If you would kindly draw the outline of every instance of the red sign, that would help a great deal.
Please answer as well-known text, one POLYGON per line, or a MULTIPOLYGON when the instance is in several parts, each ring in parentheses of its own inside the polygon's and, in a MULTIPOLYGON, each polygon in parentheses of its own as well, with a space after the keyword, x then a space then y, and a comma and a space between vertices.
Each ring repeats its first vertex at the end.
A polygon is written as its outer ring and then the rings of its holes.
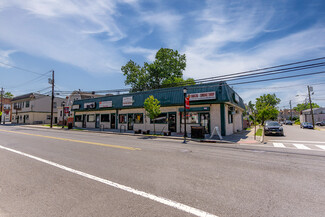
POLYGON ((185 107, 186 109, 190 109, 189 100, 190 102, 190 97, 189 96, 185 98, 185 107))
POLYGON ((69 113, 69 107, 64 107, 64 113, 67 114, 69 113))

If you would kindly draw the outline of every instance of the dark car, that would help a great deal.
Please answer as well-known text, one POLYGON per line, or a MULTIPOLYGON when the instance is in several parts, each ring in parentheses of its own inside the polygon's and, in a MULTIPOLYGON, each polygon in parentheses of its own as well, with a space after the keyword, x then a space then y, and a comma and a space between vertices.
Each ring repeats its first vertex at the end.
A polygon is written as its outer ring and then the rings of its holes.
POLYGON ((292 125, 293 123, 291 122, 293 121, 287 120, 283 123, 286 125, 292 125))
POLYGON ((325 126, 325 121, 320 121, 322 122, 316 122, 316 125, 321 126, 325 126))
POLYGON ((300 124, 300 128, 301 128, 305 129, 303 128, 312 129, 314 128, 312 124, 307 122, 304 122, 300 124))
POLYGON ((284 133, 283 128, 278 122, 274 121, 270 121, 266 122, 266 123, 264 127, 264 134, 267 135, 279 135, 284 136, 284 133))

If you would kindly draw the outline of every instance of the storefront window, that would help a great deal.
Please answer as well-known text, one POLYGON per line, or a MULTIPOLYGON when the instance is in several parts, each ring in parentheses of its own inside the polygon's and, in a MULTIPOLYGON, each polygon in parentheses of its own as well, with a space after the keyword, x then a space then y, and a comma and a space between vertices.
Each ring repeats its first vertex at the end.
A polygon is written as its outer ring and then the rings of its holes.
POLYGON ((158 124, 156 123, 161 124, 166 124, 167 122, 167 113, 161 113, 157 118, 153 120, 151 118, 151 121, 149 121, 153 124, 154 123, 158 124))
POLYGON ((119 123, 123 124, 127 123, 127 115, 125 114, 120 114, 119 117, 119 123))
POLYGON ((101 122, 109 122, 109 114, 102 114, 101 117, 101 122))
MULTIPOLYGON (((199 122, 199 116, 197 112, 186 112, 186 123, 189 124, 198 124, 199 122)), ((183 111, 181 115, 182 117, 182 123, 184 123, 184 113, 183 111)))
POLYGON ((95 122, 95 115, 93 114, 89 115, 87 115, 87 122, 95 122))
POLYGON ((135 122, 135 124, 143 124, 143 114, 142 113, 140 114, 134 114, 135 122))
POLYGON ((80 115, 76 115, 75 118, 75 122, 82 122, 82 116, 80 115))

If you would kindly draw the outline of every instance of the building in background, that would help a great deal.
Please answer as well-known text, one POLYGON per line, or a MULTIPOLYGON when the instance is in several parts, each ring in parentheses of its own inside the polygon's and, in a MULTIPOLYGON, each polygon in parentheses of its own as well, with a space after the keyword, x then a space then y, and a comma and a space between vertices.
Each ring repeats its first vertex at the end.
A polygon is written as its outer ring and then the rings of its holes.
POLYGON ((74 119, 74 117, 72 111, 72 106, 74 101, 77 100, 91 99, 92 98, 101 97, 104 95, 100 95, 93 93, 85 92, 78 90, 79 91, 74 91, 61 102, 61 104, 57 106, 57 110, 58 124, 61 125, 63 124, 63 116, 65 121, 64 123, 65 125, 68 123, 73 123, 74 119), (64 113, 65 110, 65 114, 64 113))
POLYGON ((12 117, 12 113, 11 100, 10 98, 4 98, 2 99, 3 107, 3 112, 1 118, 1 123, 6 122, 11 122, 12 117))
MULTIPOLYGON (((124 129, 138 131, 154 131, 154 120, 156 127, 156 132, 167 132, 184 133, 184 95, 183 91, 184 87, 174 87, 172 88, 167 88, 126 94, 101 97, 74 101, 72 108, 74 114, 76 127, 89 128, 97 128, 102 127, 110 129, 124 129), (146 114, 144 107, 144 102, 151 94, 160 101, 161 109, 161 113, 159 117, 152 121, 146 114)), ((214 128, 218 127, 223 135, 230 135, 243 129, 243 113, 245 108, 243 101, 235 91, 224 82, 212 83, 187 86, 187 95, 190 96, 190 108, 186 113, 186 131, 191 132, 191 126, 203 126, 206 134, 211 134, 214 128)))
MULTIPOLYGON (((35 93, 30 93, 24 95, 18 96, 13 98, 11 103, 12 107, 12 123, 23 124, 49 124, 51 119, 51 96, 35 93)), ((57 123, 57 105, 61 105, 64 99, 60 98, 55 98, 54 100, 53 119, 53 123, 57 123)))
POLYGON ((295 120, 293 119, 298 119, 299 117, 299 112, 295 111, 297 110, 292 109, 292 111, 289 109, 282 109, 284 110, 280 110, 278 116, 278 120, 280 121, 291 120, 291 111, 292 113, 292 119, 295 120))
MULTIPOLYGON (((323 107, 319 108, 313 108, 314 119, 315 123, 318 122, 325 121, 325 108, 323 107)), ((312 119, 311 110, 312 109, 302 110, 300 117, 300 122, 307 122, 312 123, 312 119)))

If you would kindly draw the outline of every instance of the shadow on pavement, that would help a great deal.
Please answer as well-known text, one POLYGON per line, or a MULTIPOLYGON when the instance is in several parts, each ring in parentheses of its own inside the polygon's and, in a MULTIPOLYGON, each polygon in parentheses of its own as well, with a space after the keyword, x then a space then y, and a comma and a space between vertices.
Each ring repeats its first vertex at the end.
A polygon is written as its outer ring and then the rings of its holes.
POLYGON ((223 139, 224 140, 236 143, 242 140, 245 140, 249 138, 248 133, 249 135, 250 131, 243 130, 243 131, 238 132, 228 136, 224 136, 223 139))

